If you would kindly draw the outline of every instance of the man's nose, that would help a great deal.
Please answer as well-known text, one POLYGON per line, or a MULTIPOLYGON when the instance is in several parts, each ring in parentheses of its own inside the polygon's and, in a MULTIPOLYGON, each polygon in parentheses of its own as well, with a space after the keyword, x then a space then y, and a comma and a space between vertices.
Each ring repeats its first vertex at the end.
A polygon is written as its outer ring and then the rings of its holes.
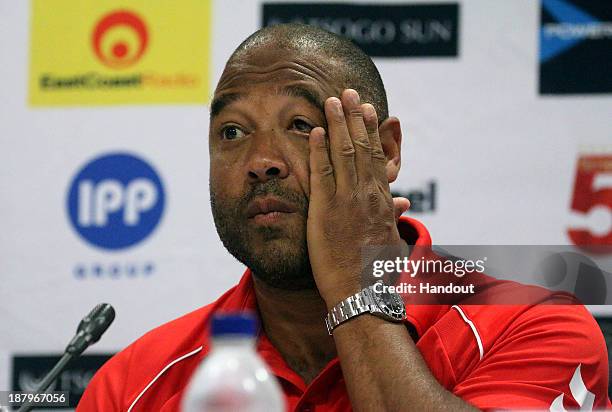
POLYGON ((265 182, 274 178, 284 178, 288 176, 288 165, 284 158, 281 147, 273 136, 268 135, 266 136, 253 136, 251 151, 248 164, 248 174, 250 182, 265 182))

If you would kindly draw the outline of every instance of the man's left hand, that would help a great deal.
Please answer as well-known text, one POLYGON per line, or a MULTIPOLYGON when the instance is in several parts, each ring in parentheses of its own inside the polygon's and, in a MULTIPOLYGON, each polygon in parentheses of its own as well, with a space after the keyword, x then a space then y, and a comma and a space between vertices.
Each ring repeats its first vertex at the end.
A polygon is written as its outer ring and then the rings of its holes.
MULTIPOLYGON (((361 273, 363 269, 362 248, 367 246, 398 245, 401 241, 396 224, 394 209, 394 200, 391 195, 386 170, 387 159, 383 151, 378 131, 378 121, 376 111, 371 104, 361 104, 356 90, 348 89, 342 93, 341 99, 330 97, 324 102, 328 131, 320 127, 314 128, 310 134, 310 201, 307 225, 307 238, 310 262, 318 289, 327 306, 331 307, 347 297, 362 289, 361 273)), ((403 200, 396 200, 399 209, 407 205, 403 200)))

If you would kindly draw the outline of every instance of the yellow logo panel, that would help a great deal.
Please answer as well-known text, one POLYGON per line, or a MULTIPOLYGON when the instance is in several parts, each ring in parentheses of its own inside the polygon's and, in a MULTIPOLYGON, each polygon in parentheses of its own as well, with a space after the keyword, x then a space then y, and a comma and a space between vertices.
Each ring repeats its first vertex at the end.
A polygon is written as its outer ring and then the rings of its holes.
POLYGON ((127 0, 120 1, 106 0, 32 0, 29 93, 30 104, 34 106, 101 105, 120 104, 207 103, 209 95, 210 23, 210 0, 179 0, 173 1, 127 0))

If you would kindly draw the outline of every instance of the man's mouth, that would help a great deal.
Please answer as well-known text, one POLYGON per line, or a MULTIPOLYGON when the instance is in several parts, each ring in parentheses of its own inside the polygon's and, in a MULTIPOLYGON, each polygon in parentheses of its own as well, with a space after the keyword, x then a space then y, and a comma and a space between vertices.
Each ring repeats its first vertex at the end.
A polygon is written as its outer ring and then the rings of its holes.
POLYGON ((247 217, 256 223, 261 224, 269 224, 274 223, 291 213, 295 213, 297 211, 296 207, 289 203, 277 198, 271 197, 256 198, 248 204, 247 211, 247 217))

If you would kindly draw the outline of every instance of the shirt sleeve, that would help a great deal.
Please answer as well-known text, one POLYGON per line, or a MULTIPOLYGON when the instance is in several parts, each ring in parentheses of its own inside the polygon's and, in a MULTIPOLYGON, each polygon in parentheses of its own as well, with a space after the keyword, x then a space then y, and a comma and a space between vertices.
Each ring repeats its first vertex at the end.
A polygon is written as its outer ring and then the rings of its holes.
POLYGON ((479 364, 466 376, 461 378, 453 390, 454 394, 481 409, 517 408, 562 411, 579 408, 585 410, 611 408, 608 393, 608 364, 607 351, 601 331, 590 313, 582 305, 539 305, 531 308, 521 315, 488 350, 479 364))
POLYGON ((111 358, 101 367, 90 381, 77 406, 76 412, 109 411, 124 412, 126 408, 123 403, 129 367, 133 346, 129 346, 111 358))

